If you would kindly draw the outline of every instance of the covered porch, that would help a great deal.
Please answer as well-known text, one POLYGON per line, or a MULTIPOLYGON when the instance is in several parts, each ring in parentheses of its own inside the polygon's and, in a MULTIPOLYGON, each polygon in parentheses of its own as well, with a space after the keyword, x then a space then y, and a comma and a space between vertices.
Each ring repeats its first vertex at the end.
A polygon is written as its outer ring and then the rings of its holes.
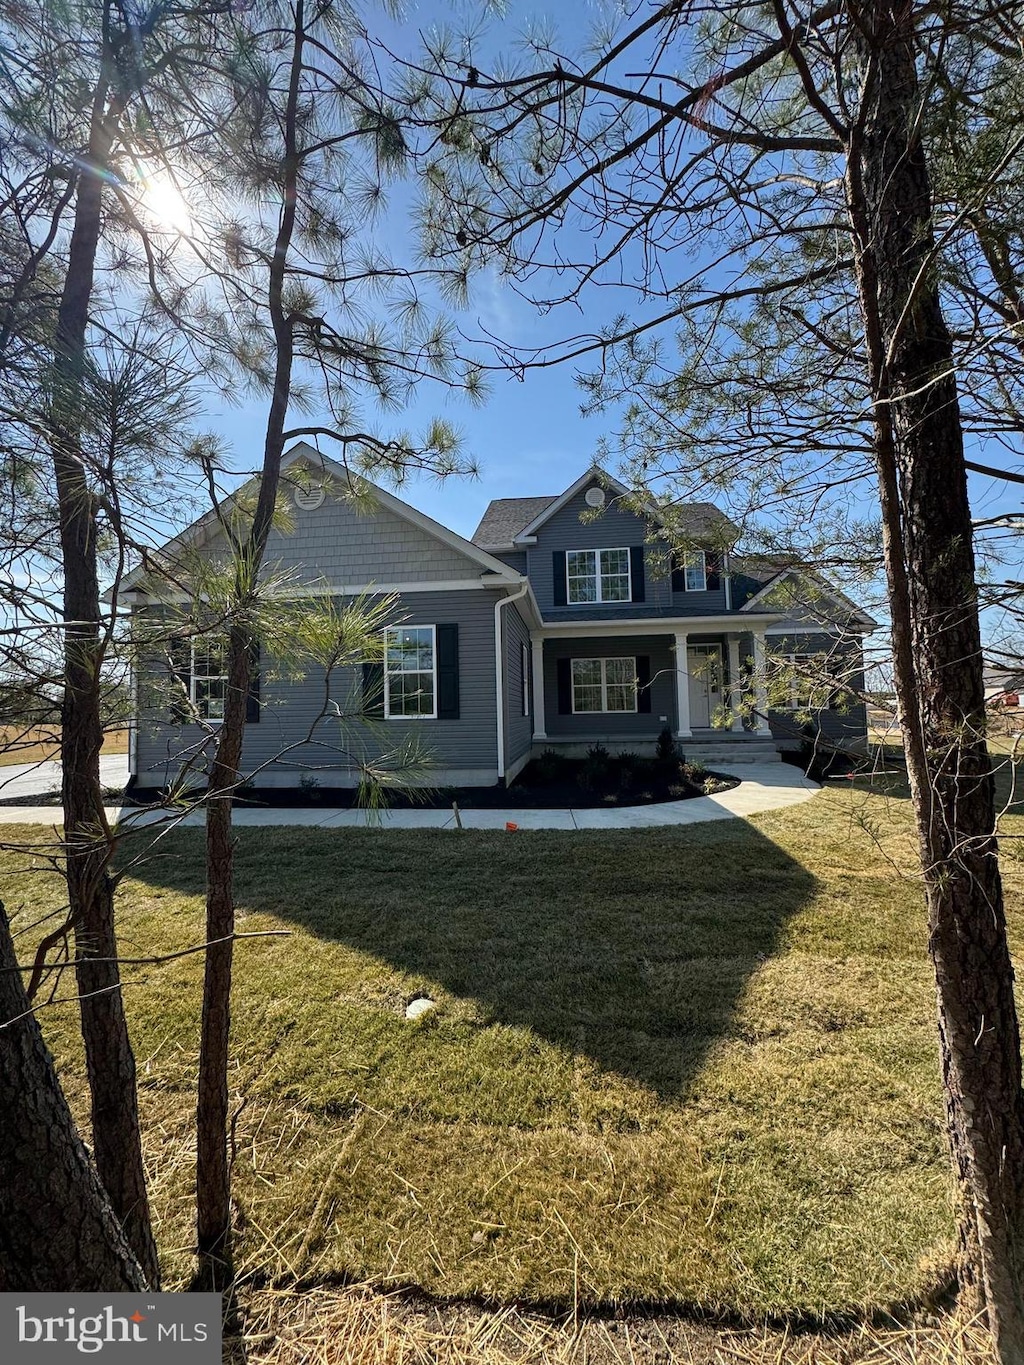
POLYGON ((734 618, 726 622, 695 620, 673 624, 668 632, 661 621, 583 623, 546 629, 532 636, 534 744, 570 752, 597 743, 620 749, 645 748, 667 727, 677 740, 700 744, 756 745, 764 754, 775 753, 768 721, 765 620, 738 623, 734 618))

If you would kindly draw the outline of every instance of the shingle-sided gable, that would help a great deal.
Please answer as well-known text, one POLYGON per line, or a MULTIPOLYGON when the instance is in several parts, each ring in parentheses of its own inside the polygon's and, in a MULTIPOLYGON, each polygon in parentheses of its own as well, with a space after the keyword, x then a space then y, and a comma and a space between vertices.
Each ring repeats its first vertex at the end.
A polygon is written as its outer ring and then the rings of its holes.
MULTIPOLYGON (((356 478, 309 447, 300 444, 287 453, 282 471, 281 495, 289 509, 291 525, 272 529, 264 558, 267 574, 281 568, 290 571, 295 581, 340 589, 432 583, 462 583, 492 576, 503 579, 516 578, 514 572, 476 546, 385 491, 356 478), (312 484, 322 483, 326 494, 319 506, 309 505, 316 500, 292 496, 312 484)), ((206 515, 163 548, 158 557, 173 564, 195 549, 214 558, 225 537, 215 517, 206 515)), ((144 587, 145 570, 138 570, 126 581, 126 588, 144 587)))

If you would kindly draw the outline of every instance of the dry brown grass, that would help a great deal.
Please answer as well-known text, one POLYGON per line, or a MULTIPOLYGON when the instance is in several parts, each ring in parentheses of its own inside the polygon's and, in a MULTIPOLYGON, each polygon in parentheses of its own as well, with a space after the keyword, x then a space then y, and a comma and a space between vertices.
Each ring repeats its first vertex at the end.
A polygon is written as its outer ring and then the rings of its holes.
MULTIPOLYGON (((59 758, 60 733, 58 727, 25 727, 16 726, 0 726, 0 766, 35 763, 59 758)), ((114 755, 128 753, 128 730, 125 728, 106 732, 102 749, 105 755, 114 755)))
POLYGON ((508 1307, 496 1311, 462 1305, 437 1307, 362 1286, 256 1292, 242 1302, 246 1319, 245 1354, 251 1365, 566 1365, 776 1365, 996 1365, 981 1324, 949 1317, 908 1326, 868 1327, 833 1335, 720 1329, 676 1317, 603 1319, 569 1317, 558 1320, 508 1307))

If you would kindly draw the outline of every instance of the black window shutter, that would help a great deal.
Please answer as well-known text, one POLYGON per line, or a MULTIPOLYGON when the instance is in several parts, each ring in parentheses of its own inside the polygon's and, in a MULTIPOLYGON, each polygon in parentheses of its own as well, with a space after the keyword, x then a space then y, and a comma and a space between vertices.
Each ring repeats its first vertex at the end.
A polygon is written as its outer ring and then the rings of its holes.
POLYGON ((439 719, 459 719, 460 712, 459 683, 458 624, 436 625, 437 685, 437 711, 439 719))
POLYGON ((363 662, 362 671, 362 713, 366 718, 383 718, 385 713, 384 702, 384 666, 382 661, 363 662))
POLYGON ((681 557, 678 553, 673 552, 671 556, 671 589, 673 593, 686 591, 686 578, 685 571, 681 557))
POLYGON ((651 662, 649 656, 638 656, 635 661, 637 684, 637 708, 639 713, 648 715, 652 711, 651 688, 651 662))
POLYGON ((260 696, 261 679, 260 670, 260 645, 258 640, 253 640, 250 645, 249 652, 249 666, 250 670, 249 687, 246 702, 246 724, 256 724, 260 722, 261 703, 260 696))
POLYGON ((190 718, 190 709, 188 703, 190 696, 191 670, 191 642, 187 636, 175 636, 169 641, 167 651, 174 683, 170 707, 170 719, 177 724, 187 723, 190 718))
POLYGON ((721 586, 721 556, 717 552, 707 551, 706 556, 706 586, 708 591, 718 591, 721 586))
POLYGON ((630 547, 630 558, 632 602, 645 602, 645 594, 644 546, 630 547))
POLYGON ((572 683, 571 658, 559 658, 556 662, 558 709, 558 714, 572 714, 572 683))
POLYGON ((558 606, 567 606, 566 555, 565 550, 555 550, 552 557, 553 565, 553 605, 558 606))

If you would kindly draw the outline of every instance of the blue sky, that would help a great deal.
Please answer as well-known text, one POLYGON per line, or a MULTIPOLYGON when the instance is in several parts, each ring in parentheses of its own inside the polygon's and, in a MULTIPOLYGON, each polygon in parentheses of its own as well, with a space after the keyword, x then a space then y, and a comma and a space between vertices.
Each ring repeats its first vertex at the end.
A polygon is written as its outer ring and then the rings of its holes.
MULTIPOLYGON (((500 372, 491 373, 489 402, 478 409, 425 383, 406 415, 380 415, 375 426, 382 433, 421 429, 433 415, 444 416, 463 432, 465 453, 475 458, 481 472, 478 480, 451 479, 443 483, 413 475, 399 491, 401 497, 463 535, 471 535, 490 498, 559 493, 585 470, 615 418, 582 416, 572 365, 528 372, 522 380, 500 372)), ((593 332, 626 307, 636 308, 634 296, 625 299, 614 290, 592 291, 585 299, 585 313, 566 308, 543 317, 493 271, 476 278, 471 307, 457 319, 462 332, 473 337, 481 327, 526 350, 578 331, 593 332)), ((232 444, 236 469, 251 469, 257 463, 262 444, 265 404, 257 400, 235 408, 213 395, 205 421, 232 444)), ((417 51, 420 33, 438 23, 450 24, 483 8, 472 0, 453 4, 434 1, 407 5, 401 22, 373 18, 374 29, 407 55, 417 51)), ((574 47, 604 7, 572 0, 549 15, 563 41, 574 47)), ((974 515, 987 518, 1020 505, 1012 488, 973 478, 974 515)), ((382 244, 399 256, 408 252, 408 221, 403 192, 398 191, 393 210, 378 229, 382 244)), ((517 9, 510 20, 492 23, 486 47, 500 50, 516 40, 530 20, 546 18, 544 8, 517 9)), ((873 515, 873 505, 865 501, 864 515, 873 515)))

